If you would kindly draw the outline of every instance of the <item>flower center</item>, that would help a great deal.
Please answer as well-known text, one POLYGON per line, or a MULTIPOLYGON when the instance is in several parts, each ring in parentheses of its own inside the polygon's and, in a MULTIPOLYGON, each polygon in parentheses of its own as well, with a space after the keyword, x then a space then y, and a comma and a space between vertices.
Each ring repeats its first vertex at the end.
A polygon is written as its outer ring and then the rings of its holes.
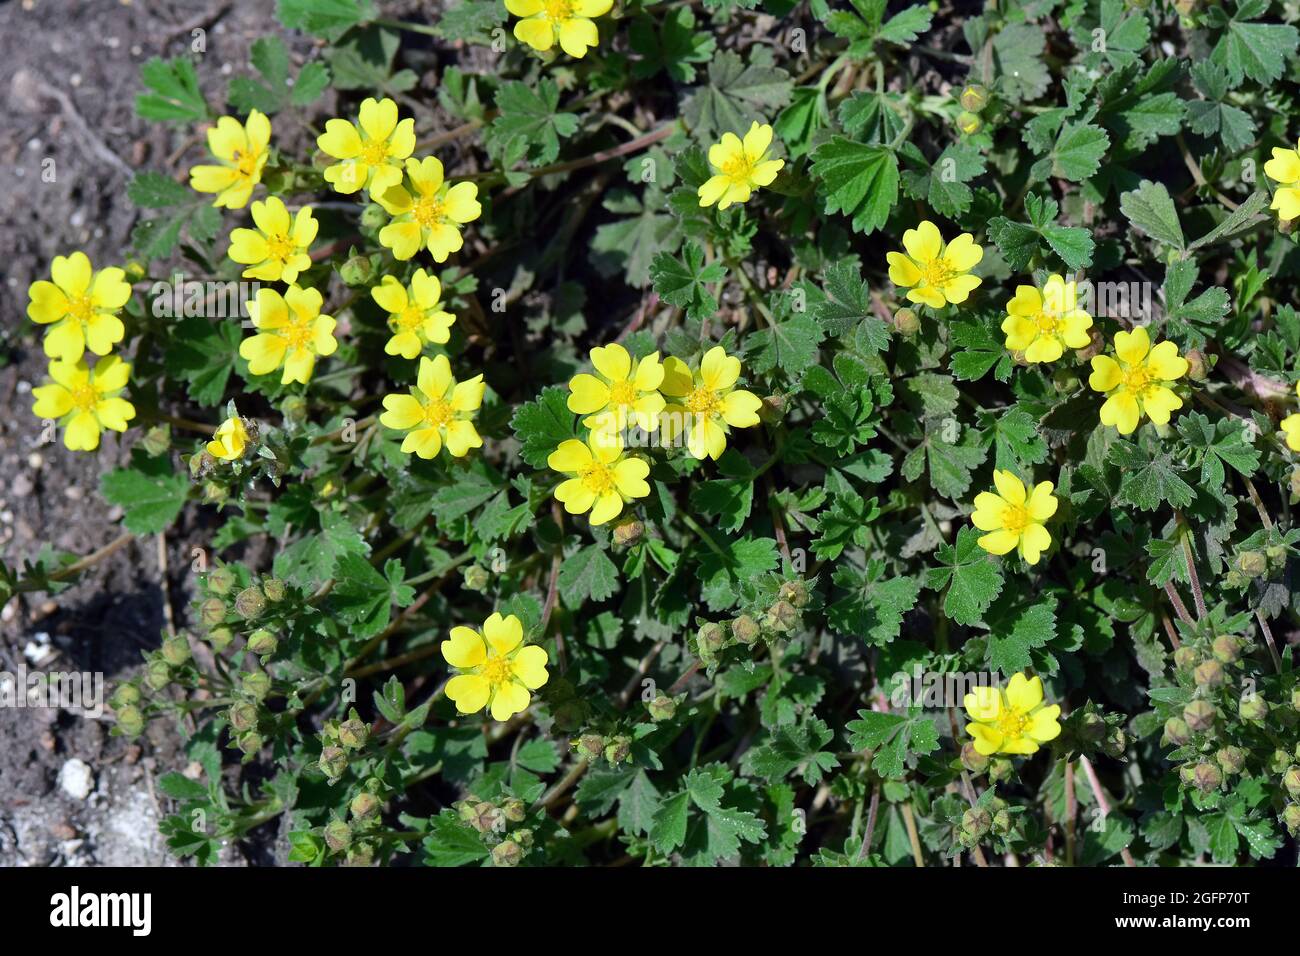
POLYGON ((408 332, 418 331, 424 320, 424 311, 414 306, 410 306, 394 316, 393 320, 397 331, 404 331, 408 332))
POLYGON ((942 286, 952 279, 954 272, 943 258, 937 258, 927 263, 923 271, 924 285, 931 286, 942 286))
POLYGON ((429 228, 442 222, 445 217, 443 202, 437 196, 425 196, 416 203, 412 211, 413 218, 424 228, 429 228))
POLYGON ((453 419, 454 412, 450 404, 441 398, 427 402, 424 406, 424 421, 427 425, 435 427, 442 427, 446 425, 453 419))
POLYGON ((1030 523, 1030 517, 1028 511, 1023 505, 1009 505, 1002 512, 1002 522, 1004 529, 1013 533, 1019 533, 1030 523))
POLYGON ((630 405, 635 403, 635 388, 631 381, 624 380, 613 384, 610 389, 610 402, 617 405, 630 405))
POLYGON ((91 319, 94 313, 94 304, 89 294, 68 299, 68 313, 79 322, 86 323, 91 319))
POLYGON ((753 167, 746 154, 742 152, 725 161, 721 168, 723 175, 734 181, 743 182, 748 180, 752 172, 753 167))
POLYGON ((384 141, 371 140, 363 145, 360 154, 361 161, 368 165, 379 165, 384 163, 388 155, 388 144, 384 141))
POLYGON ((1036 323, 1040 332, 1046 334, 1051 334, 1056 332, 1058 321, 1057 314, 1049 311, 1044 310, 1038 313, 1036 317, 1036 323))
POLYGON ((259 154, 255 152, 246 152, 239 150, 235 150, 232 157, 239 172, 245 176, 252 176, 256 170, 259 158, 259 154))
POLYGON ((294 316, 280 332, 281 337, 283 337, 291 350, 306 348, 313 338, 312 325, 312 320, 294 316))
POLYGON ((75 408, 80 411, 93 413, 99 404, 100 395, 90 382, 76 386, 69 390, 72 402, 75 408))
POLYGON ((1146 369, 1141 366, 1129 367, 1124 373, 1123 378, 1123 383, 1126 389, 1138 393, 1142 392, 1150 383, 1150 377, 1146 369))
POLYGON ((577 475, 585 488, 600 497, 611 492, 615 489, 615 483, 612 471, 604 464, 598 461, 593 461, 591 465, 580 471, 577 475))
POLYGON ((689 411, 695 414, 709 414, 715 412, 721 404, 719 399, 715 392, 705 386, 698 386, 691 393, 687 399, 686 406, 689 411))
POLYGON ((544 7, 543 14, 546 19, 556 23, 567 20, 572 19, 574 15, 574 5, 573 0, 544 0, 544 7))
POLYGON ((1021 736, 1030 722, 1027 716, 1015 711, 1008 710, 1003 712, 997 719, 997 728, 1005 738, 1013 739, 1021 736))
POLYGON ((286 260, 294 253, 296 246, 292 239, 283 234, 269 235, 267 240, 268 250, 268 258, 281 261, 286 260))
POLYGON ((495 687, 505 683, 511 679, 511 669, 509 660, 502 656, 493 654, 488 656, 483 665, 480 674, 490 684, 495 687))

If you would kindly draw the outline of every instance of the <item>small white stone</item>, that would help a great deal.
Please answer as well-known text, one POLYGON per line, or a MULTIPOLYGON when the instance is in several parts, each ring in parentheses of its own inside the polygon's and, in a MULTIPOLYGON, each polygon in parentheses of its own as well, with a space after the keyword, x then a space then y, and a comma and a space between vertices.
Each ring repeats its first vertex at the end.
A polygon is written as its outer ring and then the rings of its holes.
POLYGON ((59 772, 59 783, 62 790, 74 799, 85 800, 93 790, 94 782, 93 773, 89 765, 77 758, 72 758, 64 763, 59 772))

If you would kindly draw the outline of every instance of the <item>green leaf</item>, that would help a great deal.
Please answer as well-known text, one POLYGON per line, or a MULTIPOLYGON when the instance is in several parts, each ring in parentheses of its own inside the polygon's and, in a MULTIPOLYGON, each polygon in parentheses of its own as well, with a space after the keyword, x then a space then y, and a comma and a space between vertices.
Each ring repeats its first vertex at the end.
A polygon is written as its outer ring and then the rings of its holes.
POLYGON ((1294 56, 1300 41, 1300 32, 1292 25, 1252 22, 1268 11, 1270 0, 1241 0, 1236 6, 1232 18, 1225 20, 1226 12, 1222 7, 1213 8, 1214 12, 1207 19, 1212 26, 1221 26, 1225 28, 1210 57, 1213 61, 1225 67, 1235 87, 1247 77, 1260 83, 1271 84, 1281 78, 1287 59, 1294 56))
POLYGON ((193 61, 186 56, 167 61, 155 56, 143 65, 140 70, 142 83, 152 92, 138 94, 134 105, 137 115, 146 120, 192 123, 204 121, 210 116, 208 106, 200 89, 193 61))
POLYGON ((1001 592, 1004 578, 996 559, 977 545, 982 532, 969 527, 963 527, 958 533, 955 545, 942 544, 936 552, 936 559, 941 565, 928 571, 927 586, 936 591, 948 588, 944 603, 944 613, 958 624, 969 625, 980 623, 984 613, 1001 592))
POLYGON ((550 386, 545 388, 537 399, 519 406, 511 421, 511 428, 522 445, 520 454, 526 463, 535 468, 544 468, 548 457, 564 440, 577 437, 574 414, 567 407, 568 389, 561 386, 550 386))
POLYGON ((903 158, 910 168, 903 171, 902 176, 904 187, 909 196, 926 201, 934 210, 944 216, 955 219, 969 211, 975 195, 966 183, 985 171, 985 159, 979 150, 966 143, 949 144, 933 163, 928 162, 913 144, 907 142, 901 149, 903 158))
POLYGON ((841 566, 833 573, 832 580, 847 592, 845 597, 833 603, 828 610, 828 620, 834 630, 841 634, 861 637, 870 645, 885 646, 898 636, 904 615, 915 606, 921 587, 920 580, 905 576, 885 577, 884 562, 872 558, 862 572, 850 566, 841 566))
POLYGON ((138 453, 132 457, 132 466, 108 472, 101 477, 100 490, 105 500, 124 509, 123 525, 130 531, 138 535, 159 533, 171 525, 185 504, 190 483, 185 475, 173 472, 169 455, 150 457, 138 453))
POLYGON ((215 322, 195 316, 183 319, 175 325, 172 340, 165 352, 164 363, 169 375, 184 379, 188 384, 188 395, 195 402, 206 407, 218 406, 222 403, 229 378, 236 365, 242 335, 238 320, 234 318, 215 322))
POLYGON ((1008 677, 1033 665, 1031 650, 1042 647, 1049 643, 1055 636, 1057 602, 1054 597, 1038 597, 1029 605, 1009 603, 1017 597, 1009 592, 988 614, 987 621, 990 631, 988 642, 988 659, 990 665, 1008 677))
POLYGON ((605 223, 598 227, 591 244, 597 269, 607 276, 626 271, 628 282, 641 288, 651 283, 650 270, 654 256, 660 251, 675 249, 677 244, 672 240, 678 229, 678 219, 663 212, 650 201, 651 190, 647 189, 645 203, 625 190, 613 189, 602 203, 606 209, 616 213, 632 215, 612 223, 605 223))
POLYGON ((1046 43, 1046 33, 1038 24, 1013 22, 1006 24, 992 40, 992 60, 995 74, 1001 85, 1001 92, 1013 103, 1033 101, 1044 94, 1050 81, 1050 74, 1042 59, 1046 43))
POLYGON ((922 713, 919 707, 911 707, 906 715, 859 710, 857 720, 849 722, 845 728, 849 735, 849 746, 855 750, 873 750, 871 769, 886 779, 903 779, 909 763, 915 763, 915 757, 932 753, 939 748, 938 732, 933 720, 922 713))
POLYGON ((1268 192, 1260 191, 1252 194, 1208 233, 1190 244, 1189 250, 1194 250, 1200 247, 1234 235, 1268 219, 1267 215, 1262 212, 1269 204, 1268 192))
POLYGON ((1153 456, 1138 445, 1119 440, 1112 445, 1107 460, 1120 469, 1123 476, 1117 501, 1129 503, 1144 511, 1153 511, 1165 505, 1180 509, 1190 504, 1194 497, 1194 490, 1175 472, 1169 452, 1160 451, 1153 456))
MULTIPOLYGON (((532 166, 548 165, 558 157, 561 138, 572 136, 578 129, 579 121, 576 114, 558 111, 559 89, 553 80, 544 77, 535 84, 513 81, 505 83, 498 89, 495 101, 499 114, 492 124, 491 130, 494 138, 503 145, 517 139, 527 143, 526 157, 532 166)), ((502 149, 495 149, 495 154, 502 155, 502 149)))
POLYGON ((649 16, 637 16, 628 29, 629 47, 642 57, 633 63, 632 74, 636 79, 646 79, 664 70, 677 83, 691 83, 695 77, 695 64, 708 62, 716 48, 716 39, 707 32, 697 31, 694 12, 687 6, 666 11, 656 32, 654 19, 649 16))
POLYGON ((327 40, 336 41, 348 30, 375 16, 371 0, 278 0, 277 15, 281 23, 289 29, 301 29, 327 40))
POLYGON ((850 217, 855 231, 869 234, 883 226, 898 198, 899 174, 897 156, 885 147, 868 146, 837 136, 812 152, 812 175, 819 180, 818 193, 822 197, 826 214, 841 212, 850 217))
POLYGON ((145 208, 162 208, 194 202, 194 194, 187 186, 159 173, 148 171, 144 171, 136 174, 128 186, 127 195, 135 205, 145 208))
POLYGON ((681 258, 664 251, 655 256, 650 267, 650 276, 654 289, 665 302, 682 308, 689 319, 700 320, 713 316, 718 310, 718 301, 707 286, 723 282, 728 271, 721 262, 704 263, 704 252, 695 241, 687 241, 681 251, 681 258))
POLYGON ((455 810, 449 808, 442 811, 430 821, 430 832, 422 844, 425 851, 425 862, 431 867, 457 867, 482 861, 490 855, 490 849, 485 845, 481 836, 467 823, 460 820, 455 810))
POLYGON ((281 38, 268 36, 255 40, 250 51, 250 60, 261 76, 261 80, 240 76, 231 80, 229 98, 231 106, 242 115, 256 109, 269 115, 279 112, 291 104, 304 106, 314 102, 329 84, 329 70, 320 62, 307 63, 292 83, 289 74, 290 63, 288 53, 281 38))
POLYGON ((752 509, 755 481, 750 477, 744 477, 710 480, 697 483, 692 488, 690 498, 691 506, 702 514, 715 520, 718 527, 727 532, 734 533, 742 528, 752 509))
POLYGON ((1025 209, 1030 221, 1029 225, 1014 222, 1004 217, 994 217, 988 224, 988 234, 1013 269, 1024 270, 1034 256, 1044 256, 1043 242, 1073 271, 1092 264, 1094 242, 1087 230, 1077 227, 1067 227, 1054 224, 1059 208, 1056 200, 1030 195, 1025 199, 1025 209))
POLYGON ((335 563, 332 576, 335 583, 328 597, 328 606, 338 618, 349 625, 348 632, 351 637, 368 638, 380 633, 391 622, 391 605, 406 606, 414 599, 414 590, 403 583, 403 570, 400 562, 392 558, 385 566, 385 574, 380 574, 364 556, 352 551, 340 554, 335 563))
POLYGON ((1075 182, 1082 182, 1094 176, 1100 168, 1101 160, 1110 145, 1110 135, 1100 126, 1082 122, 1072 122, 1064 125, 1055 143, 1047 156, 1035 164, 1032 171, 1035 180, 1045 180, 1049 175, 1075 182))
MULTIPOLYGON (((745 65, 739 55, 729 50, 718 53, 709 64, 706 85, 696 88, 683 102, 682 111, 688 126, 702 139, 716 139, 721 133, 730 132, 743 135, 753 121, 764 122, 790 102, 793 84, 788 74, 783 70, 772 67, 769 62, 760 62, 760 54, 754 53, 750 65, 745 65)), ((770 61, 770 54, 763 53, 770 61)))
POLYGON ((868 533, 867 526, 879 516, 880 510, 876 498, 865 500, 855 492, 834 495, 831 505, 817 516, 818 536, 812 541, 811 549, 819 560, 833 560, 839 557, 847 545, 852 544, 862 547, 866 545, 868 533))
POLYGON ((714 535, 714 543, 718 548, 718 552, 702 544, 698 546, 698 575, 702 596, 711 611, 719 611, 732 607, 739 599, 739 588, 745 583, 778 566, 779 558, 775 541, 770 538, 745 536, 728 543, 718 542, 714 535))
POLYGON ((1144 179, 1136 190, 1122 194, 1120 200, 1120 209, 1134 227, 1146 233, 1155 239, 1172 246, 1180 251, 1185 250, 1185 239, 1173 201, 1164 185, 1144 179))
POLYGON ((567 557, 561 564, 558 579, 558 588, 566 607, 576 610, 589 599, 597 602, 605 600, 617 591, 618 579, 618 569, 598 544, 592 544, 567 557))
POLYGON ((823 337, 823 329, 808 314, 797 313, 786 320, 774 323, 748 336, 746 347, 746 356, 754 372, 764 374, 778 368, 795 380, 803 371, 817 362, 820 343, 823 337))
POLYGON ((1203 487, 1221 488, 1226 480, 1225 463, 1244 476, 1251 477, 1260 466, 1260 455, 1250 442, 1248 430, 1227 419, 1222 419, 1212 424, 1206 416, 1198 412, 1181 415, 1177 423, 1177 429, 1193 453, 1191 464, 1199 461, 1201 466, 1200 483, 1203 487))
POLYGON ((1217 133, 1229 152, 1238 152, 1254 144, 1257 132, 1256 124, 1248 113, 1224 101, 1229 89, 1229 78, 1226 70, 1208 58, 1193 65, 1190 72, 1194 85, 1205 98, 1187 103, 1187 119, 1189 127, 1200 135, 1209 137, 1217 133))

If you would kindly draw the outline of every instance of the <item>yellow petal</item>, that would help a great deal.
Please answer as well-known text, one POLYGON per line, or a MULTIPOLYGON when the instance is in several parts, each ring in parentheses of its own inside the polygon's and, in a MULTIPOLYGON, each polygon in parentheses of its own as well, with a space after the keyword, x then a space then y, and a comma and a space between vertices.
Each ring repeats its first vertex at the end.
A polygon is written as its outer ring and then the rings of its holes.
POLYGON ((594 527, 606 523, 619 515, 623 507, 623 499, 615 491, 599 496, 591 510, 589 520, 594 527))
POLYGON ((531 17, 517 21, 513 30, 514 36, 521 42, 538 51, 547 51, 554 45, 555 35, 550 21, 539 17, 531 17))
POLYGON ((966 711, 973 720, 986 722, 995 721, 1002 711, 1002 697, 997 687, 986 685, 976 685, 973 690, 965 695, 963 703, 966 711))
POLYGON ((472 449, 481 447, 483 443, 481 438, 472 422, 465 420, 452 420, 446 427, 446 445, 450 454, 454 457, 463 457, 472 449))
POLYGON ((943 254, 943 258, 948 264, 950 268, 957 272, 967 272, 972 269, 983 259, 983 248, 975 243, 970 233, 961 233, 948 244, 943 254))
POLYGON ((728 356, 722 346, 715 346, 706 353, 701 363, 700 376, 704 385, 716 392, 732 387, 739 378, 741 367, 740 360, 733 356, 728 356))
POLYGON ((1137 326, 1131 332, 1121 331, 1116 333, 1114 341, 1116 353, 1120 360, 1130 366, 1141 365, 1150 349, 1150 341, 1146 328, 1142 326, 1137 326))
POLYGON ((933 222, 926 220, 920 223, 917 228, 905 231, 903 238, 903 245, 908 255, 914 262, 924 265, 938 259, 942 251, 942 238, 937 227, 933 222))
POLYGON ((1011 676, 1005 689, 1006 696, 1009 703, 1014 710, 1022 714, 1028 714, 1043 701, 1043 690, 1041 678, 1036 676, 1029 680, 1024 673, 1018 673, 1011 676))
POLYGON ((1163 341, 1151 348, 1146 360, 1146 368, 1152 377, 1167 381, 1173 381, 1185 375, 1189 368, 1188 362, 1178 354, 1177 344, 1170 341, 1163 341))
POLYGON ((458 712, 462 714, 476 713, 487 705, 490 693, 491 686, 485 678, 476 674, 462 674, 451 678, 446 685, 446 694, 455 704, 458 712))
POLYGON ((1013 506, 1023 505, 1026 500, 1026 489, 1022 481, 1010 471, 994 469, 993 476, 998 493, 1004 501, 1013 506))
POLYGON ((619 492, 627 498, 641 498, 650 495, 650 489, 645 480, 649 473, 649 465, 640 459, 630 458, 619 462, 613 469, 615 484, 619 492))
POLYGON ((318 137, 317 146, 323 152, 336 159, 352 159, 360 153, 362 146, 361 138, 355 126, 346 120, 335 118, 326 122, 325 132, 318 137))
POLYGON ((546 669, 548 655, 544 648, 536 645, 529 645, 519 649, 511 661, 511 669, 514 677, 530 689, 537 689, 547 684, 548 676, 546 669))
POLYGON ((1122 372, 1118 364, 1108 356, 1101 355, 1091 358, 1092 371, 1089 380, 1089 385, 1094 391, 1107 392, 1117 387, 1122 379, 1122 372))
POLYGON ((516 714, 526 710, 531 700, 531 694, 521 685, 514 682, 508 682, 497 687, 490 708, 493 719, 499 721, 506 721, 516 714))
POLYGON ((423 406, 412 396, 408 394, 390 394, 383 397, 383 405, 386 410, 380 417, 380 422, 386 427, 402 430, 412 429, 423 420, 423 406))
POLYGON ((1136 428, 1140 419, 1140 410, 1137 400, 1131 392, 1121 389, 1112 394, 1103 405, 1100 411, 1100 421, 1105 425, 1116 427, 1120 434, 1125 435, 1131 434, 1136 428))
POLYGON ((70 297, 75 298, 86 294, 90 288, 93 274, 89 258, 82 252, 77 251, 68 257, 56 256, 51 263, 51 274, 55 285, 70 297))
POLYGON ((1142 409, 1155 424, 1163 425, 1168 423, 1172 412, 1182 407, 1183 401, 1171 390, 1161 386, 1153 386, 1143 392, 1141 400, 1142 409))
POLYGON ((1039 522, 1045 522, 1055 514, 1058 506, 1058 499, 1052 494, 1054 487, 1053 482, 1045 481, 1036 485, 1029 496, 1026 506, 1031 518, 1039 522))
POLYGON ((727 424, 733 427, 752 427, 759 424, 758 410, 762 404, 761 399, 752 393, 744 390, 733 390, 724 397, 721 409, 722 417, 727 424))
POLYGON ((590 374, 580 373, 572 378, 569 383, 570 393, 567 402, 568 409, 577 414, 591 414, 603 408, 609 403, 610 391, 606 384, 590 374))
POLYGON ((484 621, 483 634, 488 643, 496 654, 506 656, 522 642, 523 637, 522 622, 514 615, 502 616, 499 612, 495 612, 484 621))
POLYGON ((558 472, 565 473, 575 473, 591 465, 593 458, 591 451, 587 444, 574 438, 562 442, 549 456, 547 460, 548 467, 558 472))
POLYGON ((1015 549, 1019 543, 1019 534, 1005 530, 997 530, 979 537, 978 543, 981 548, 995 555, 1004 555, 1015 549))
POLYGON ((440 649, 444 658, 452 667, 464 669, 476 667, 482 664, 486 658, 487 648, 482 636, 476 631, 463 625, 451 628, 449 640, 443 641, 440 649))

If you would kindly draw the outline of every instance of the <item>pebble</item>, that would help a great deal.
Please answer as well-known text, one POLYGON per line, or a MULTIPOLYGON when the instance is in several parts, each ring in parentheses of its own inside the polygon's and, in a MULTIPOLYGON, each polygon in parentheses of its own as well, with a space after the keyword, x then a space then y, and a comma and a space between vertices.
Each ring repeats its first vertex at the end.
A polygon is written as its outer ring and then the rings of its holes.
POLYGON ((74 799, 85 800, 93 790, 94 780, 92 769, 84 762, 77 758, 72 758, 64 763, 59 772, 59 783, 62 790, 74 799))

